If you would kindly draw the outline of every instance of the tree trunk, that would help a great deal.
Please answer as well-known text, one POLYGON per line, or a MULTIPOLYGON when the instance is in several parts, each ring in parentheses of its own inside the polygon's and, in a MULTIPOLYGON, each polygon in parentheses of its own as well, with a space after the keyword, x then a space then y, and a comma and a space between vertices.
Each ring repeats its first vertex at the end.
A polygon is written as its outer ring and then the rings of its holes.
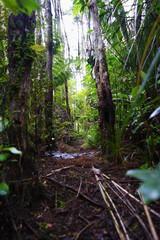
POLYGON ((106 144, 107 138, 111 136, 114 132, 115 114, 115 112, 111 94, 109 76, 107 63, 104 44, 102 39, 101 28, 98 11, 97 2, 96 0, 91 0, 90 3, 90 8, 93 20, 94 41, 95 57, 95 64, 94 69, 96 80, 96 84, 98 99, 99 120, 99 124, 102 134, 102 138, 103 140, 102 149, 105 154, 106 144))
MULTIPOLYGON (((68 79, 66 79, 65 84, 65 89, 66 99, 67 113, 69 117, 70 121, 71 120, 71 116, 69 103, 68 88, 68 79)), ((65 25, 63 20, 63 16, 62 14, 61 7, 60 10, 61 11, 59 11, 61 15, 61 19, 63 24, 65 37, 66 42, 67 46, 68 57, 68 61, 70 58, 70 48, 68 39, 67 34, 65 29, 65 25)), ((60 20, 59 23, 60 25, 60 20)), ((60 3, 59 6, 60 7, 60 3)))
POLYGON ((69 102, 68 92, 68 88, 67 79, 65 82, 65 87, 66 99, 67 113, 71 121, 70 109, 69 102))
POLYGON ((37 21, 38 19, 36 29, 36 44, 39 44, 40 45, 42 41, 42 22, 41 17, 42 19, 41 14, 41 10, 42 12, 41 8, 42 10, 41 5, 41 0, 37 0, 37 1, 39 4, 40 8, 38 12, 37 21))
POLYGON ((10 83, 9 94, 10 116, 9 139, 10 145, 13 145, 23 152, 21 163, 21 174, 15 173, 22 176, 21 177, 27 178, 32 176, 34 169, 34 158, 33 149, 31 146, 31 142, 29 138, 28 110, 28 101, 30 90, 30 75, 33 58, 33 53, 30 49, 30 46, 34 44, 35 15, 33 11, 30 17, 23 13, 19 13, 16 17, 12 14, 10 15, 8 24, 9 30, 8 29, 9 34, 8 53, 9 63, 10 83))
MULTIPOLYGON (((91 35, 89 34, 87 34, 86 45, 86 57, 87 59, 91 57, 92 55, 92 46, 91 35)), ((91 14, 89 9, 89 12, 86 12, 87 15, 86 16, 88 24, 87 27, 88 32, 91 28, 91 24, 90 23, 91 19, 90 14, 91 14)))
POLYGON ((50 0, 46 0, 46 6, 45 4, 46 12, 46 20, 47 24, 46 37, 46 88, 45 107, 45 111, 46 127, 46 131, 47 137, 46 142, 48 146, 46 147, 50 148, 54 148, 55 144, 53 130, 53 86, 52 72, 53 54, 53 34, 52 19, 51 4, 50 0))
MULTIPOLYGON (((121 26, 122 33, 125 40, 126 40, 127 44, 129 43, 129 37, 127 27, 126 19, 125 15, 125 11, 122 3, 119 4, 119 6, 122 8, 118 9, 119 15, 118 15, 121 26)), ((119 2, 119 0, 117 1, 117 5, 119 2)))

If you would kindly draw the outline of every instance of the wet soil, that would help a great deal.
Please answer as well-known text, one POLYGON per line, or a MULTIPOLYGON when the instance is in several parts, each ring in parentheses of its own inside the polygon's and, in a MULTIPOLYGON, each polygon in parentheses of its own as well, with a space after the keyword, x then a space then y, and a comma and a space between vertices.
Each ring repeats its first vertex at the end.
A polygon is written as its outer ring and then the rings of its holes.
MULTIPOLYGON (((41 193, 33 204, 25 199, 20 201, 15 196, 15 201, 9 199, 5 212, 1 211, 0 216, 1 229, 0 230, 0 239, 4 240, 8 239, 29 240, 80 240, 116 240, 120 239, 110 214, 110 210, 115 211, 113 205, 108 210, 101 193, 92 168, 93 166, 110 178, 106 181, 100 177, 98 181, 103 183, 117 210, 125 226, 127 233, 124 239, 141 239, 139 240, 153 239, 146 216, 144 212, 143 206, 129 196, 129 193, 134 195, 137 198, 135 191, 139 185, 139 181, 125 176, 127 169, 120 163, 114 162, 110 163, 105 159, 95 150, 86 150, 76 147, 75 151, 79 153, 73 158, 63 158, 63 153, 60 158, 51 153, 40 154, 37 159, 37 164, 39 180, 44 186, 41 193), (120 193, 112 182, 114 181, 125 189, 128 193, 120 193), (121 199, 116 195, 121 194, 121 199)), ((151 214, 153 223, 157 232, 160 237, 160 201, 156 201, 149 206, 154 210, 151 214)), ((133 161, 133 159, 127 159, 126 165, 128 169, 138 168, 143 163, 139 160, 133 161)))

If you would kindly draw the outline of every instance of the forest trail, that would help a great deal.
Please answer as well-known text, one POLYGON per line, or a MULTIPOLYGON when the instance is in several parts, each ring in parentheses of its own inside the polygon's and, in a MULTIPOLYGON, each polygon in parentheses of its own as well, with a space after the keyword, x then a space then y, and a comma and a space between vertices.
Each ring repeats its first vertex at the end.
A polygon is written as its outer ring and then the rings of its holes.
MULTIPOLYGON (((113 163, 111 164, 102 158, 96 150, 80 150, 79 147, 74 147, 74 151, 84 152, 86 156, 80 156, 70 159, 60 159, 53 157, 53 154, 40 154, 37 159, 37 163, 39 178, 45 188, 44 194, 40 196, 35 206, 30 206, 28 202, 23 202, 23 209, 20 205, 13 206, 13 213, 20 237, 19 239, 28 240, 33 240, 37 239, 50 240, 56 239, 57 240, 116 240, 120 239, 117 233, 114 225, 101 194, 92 169, 93 166, 109 177, 107 191, 116 206, 119 213, 126 227, 126 230, 129 235, 129 239, 152 239, 145 214, 142 206, 125 193, 122 194, 122 201, 116 196, 117 190, 112 184, 111 179, 131 194, 135 195, 135 191, 138 186, 138 181, 125 176, 126 170, 121 164, 113 163), (88 151, 90 156, 87 155, 88 151)), ((160 216, 152 215, 152 219, 158 232, 160 228, 160 216)), ((158 213, 160 211, 160 205, 156 202, 150 206, 158 213)), ((127 168, 135 168, 135 165, 130 166, 126 162, 127 168)))

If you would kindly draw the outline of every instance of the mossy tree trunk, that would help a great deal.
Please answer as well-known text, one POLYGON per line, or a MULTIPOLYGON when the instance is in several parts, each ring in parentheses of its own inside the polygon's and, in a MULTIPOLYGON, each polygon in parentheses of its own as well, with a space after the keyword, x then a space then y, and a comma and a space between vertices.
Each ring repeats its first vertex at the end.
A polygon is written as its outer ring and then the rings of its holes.
POLYGON ((33 138, 31 143, 29 135, 28 110, 28 102, 31 84, 30 81, 30 76, 31 68, 33 60, 33 53, 29 47, 34 44, 35 15, 33 11, 30 17, 24 13, 20 13, 16 16, 12 14, 9 16, 8 27, 9 38, 8 41, 8 48, 9 70, 10 77, 9 96, 10 124, 9 129, 9 141, 10 145, 14 146, 23 152, 23 154, 19 162, 19 167, 15 169, 15 176, 23 178, 31 177, 35 169, 34 160, 34 156, 32 144, 33 144, 33 138))

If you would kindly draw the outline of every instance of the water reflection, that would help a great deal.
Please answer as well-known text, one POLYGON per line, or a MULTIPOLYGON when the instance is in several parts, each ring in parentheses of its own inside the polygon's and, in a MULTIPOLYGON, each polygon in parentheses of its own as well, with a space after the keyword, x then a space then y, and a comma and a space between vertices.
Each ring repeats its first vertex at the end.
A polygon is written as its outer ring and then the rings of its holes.
POLYGON ((63 153, 59 151, 55 151, 57 152, 47 152, 44 154, 48 156, 51 155, 55 158, 62 159, 71 159, 84 156, 91 156, 95 153, 93 152, 78 153, 67 153, 65 152, 63 153))

